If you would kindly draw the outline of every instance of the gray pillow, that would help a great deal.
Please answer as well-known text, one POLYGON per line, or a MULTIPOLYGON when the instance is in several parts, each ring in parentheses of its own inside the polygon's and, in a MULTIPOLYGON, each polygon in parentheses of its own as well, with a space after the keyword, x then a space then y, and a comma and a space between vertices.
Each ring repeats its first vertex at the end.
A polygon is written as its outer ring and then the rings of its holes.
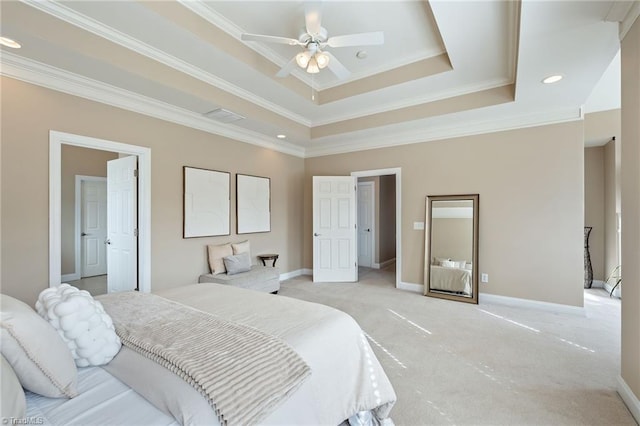
POLYGON ((229 256, 223 257, 224 264, 228 275, 232 275, 243 272, 248 272, 251 268, 251 261, 249 253, 240 253, 236 255, 229 256))

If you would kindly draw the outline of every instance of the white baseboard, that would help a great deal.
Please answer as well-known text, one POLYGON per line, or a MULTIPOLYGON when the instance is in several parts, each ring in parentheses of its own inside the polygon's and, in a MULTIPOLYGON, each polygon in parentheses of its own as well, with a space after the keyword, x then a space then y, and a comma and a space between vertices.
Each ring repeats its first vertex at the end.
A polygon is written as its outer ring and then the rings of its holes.
POLYGON ((81 279, 80 274, 78 273, 74 273, 72 274, 66 274, 61 276, 61 282, 65 282, 74 281, 81 279))
POLYGON ((640 424, 640 401, 638 398, 629 387, 621 376, 618 376, 617 383, 617 390, 627 407, 636 421, 640 424))
POLYGON ((283 281, 289 279, 294 278, 298 276, 305 275, 304 273, 305 269, 300 269, 292 271, 280 274, 280 280, 283 281))
POLYGON ((424 293, 424 285, 420 284, 411 283, 403 282, 399 282, 397 286, 398 289, 414 292, 416 292, 422 294, 424 293))
POLYGON ((395 263, 396 262, 396 258, 391 258, 393 259, 390 259, 380 263, 373 263, 373 266, 371 266, 375 269, 381 269, 391 265, 395 263))
POLYGON ((311 275, 312 277, 313 273, 313 269, 308 268, 304 268, 303 270, 302 268, 302 274, 305 275, 311 275))
POLYGON ((574 315, 585 316, 586 314, 584 308, 582 307, 561 304, 531 300, 483 293, 479 292, 479 304, 487 303, 500 304, 513 307, 521 308, 536 309, 556 313, 570 314, 574 315))

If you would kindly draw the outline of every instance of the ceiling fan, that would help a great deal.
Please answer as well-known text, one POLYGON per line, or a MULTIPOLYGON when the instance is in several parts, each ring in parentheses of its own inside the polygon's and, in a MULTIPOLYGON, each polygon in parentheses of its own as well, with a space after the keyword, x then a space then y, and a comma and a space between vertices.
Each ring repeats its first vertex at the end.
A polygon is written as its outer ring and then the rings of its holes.
POLYGON ((330 52, 324 49, 331 48, 358 46, 380 45, 384 43, 384 35, 382 31, 328 37, 327 30, 321 26, 321 12, 320 7, 307 4, 305 11, 305 26, 297 39, 284 37, 243 33, 240 38, 245 41, 269 42, 297 46, 301 46, 305 49, 293 57, 275 76, 280 77, 285 77, 293 70, 296 65, 304 69, 309 73, 314 74, 327 67, 340 79, 345 79, 350 75, 350 71, 330 52))

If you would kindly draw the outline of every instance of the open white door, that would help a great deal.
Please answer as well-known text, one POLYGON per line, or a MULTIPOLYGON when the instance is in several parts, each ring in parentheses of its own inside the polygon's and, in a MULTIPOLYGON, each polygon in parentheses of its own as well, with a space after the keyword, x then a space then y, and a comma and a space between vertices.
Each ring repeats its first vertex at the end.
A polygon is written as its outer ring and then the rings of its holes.
POLYGON ((351 176, 313 176, 313 282, 357 282, 357 246, 356 223, 356 178, 351 176))
POLYGON ((105 178, 94 178, 92 180, 80 180, 81 190, 81 204, 80 208, 81 214, 81 221, 80 226, 81 234, 81 278, 107 274, 107 260, 105 239, 107 239, 107 183, 105 178))
POLYGON ((108 233, 106 242, 107 246, 107 257, 108 269, 107 282, 108 292, 130 291, 137 288, 137 167, 137 156, 129 156, 119 159, 108 161, 107 168, 107 177, 108 233))

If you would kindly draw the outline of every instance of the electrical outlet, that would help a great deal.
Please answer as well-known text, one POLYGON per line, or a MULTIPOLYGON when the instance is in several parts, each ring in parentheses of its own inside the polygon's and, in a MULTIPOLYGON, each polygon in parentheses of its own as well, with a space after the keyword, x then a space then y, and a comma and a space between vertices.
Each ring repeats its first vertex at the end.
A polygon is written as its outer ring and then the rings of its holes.
POLYGON ((482 273, 481 276, 481 281, 484 283, 488 283, 489 279, 489 278, 488 274, 484 273, 482 273))

